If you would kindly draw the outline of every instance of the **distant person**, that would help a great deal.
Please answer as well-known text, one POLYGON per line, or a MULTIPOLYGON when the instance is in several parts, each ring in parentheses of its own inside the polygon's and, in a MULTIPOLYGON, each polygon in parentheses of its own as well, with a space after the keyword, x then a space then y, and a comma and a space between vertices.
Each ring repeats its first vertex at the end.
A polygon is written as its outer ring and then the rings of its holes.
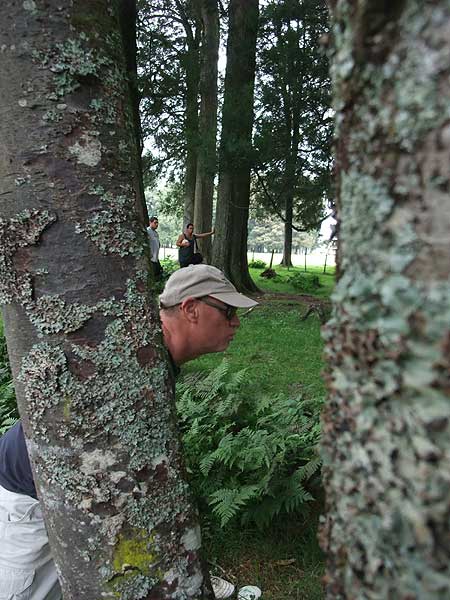
POLYGON ((159 255, 160 243, 159 236, 157 230, 159 223, 157 216, 152 216, 149 221, 149 226, 147 229, 147 233, 149 238, 151 258, 151 265, 153 274, 155 279, 160 279, 163 270, 159 260, 159 255))
POLYGON ((183 233, 177 239, 176 245, 179 249, 179 261, 180 267, 186 267, 186 266, 199 264, 203 262, 203 257, 199 251, 196 240, 198 239, 207 237, 213 235, 215 231, 214 227, 210 232, 198 234, 200 233, 194 234, 193 231, 194 227, 192 223, 188 223, 183 233))

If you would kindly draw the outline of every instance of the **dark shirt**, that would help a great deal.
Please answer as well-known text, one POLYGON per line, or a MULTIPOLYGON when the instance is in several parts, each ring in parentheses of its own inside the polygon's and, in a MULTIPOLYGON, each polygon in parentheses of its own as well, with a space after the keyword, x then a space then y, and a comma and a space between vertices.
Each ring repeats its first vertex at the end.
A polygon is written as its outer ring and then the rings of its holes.
POLYGON ((30 464, 21 422, 19 421, 0 438, 0 485, 8 491, 30 496, 37 499, 36 489, 34 483, 30 464))
POLYGON ((189 246, 179 246, 179 262, 181 267, 187 266, 192 263, 196 247, 196 237, 194 234, 191 240, 184 233, 184 239, 189 242, 189 246))

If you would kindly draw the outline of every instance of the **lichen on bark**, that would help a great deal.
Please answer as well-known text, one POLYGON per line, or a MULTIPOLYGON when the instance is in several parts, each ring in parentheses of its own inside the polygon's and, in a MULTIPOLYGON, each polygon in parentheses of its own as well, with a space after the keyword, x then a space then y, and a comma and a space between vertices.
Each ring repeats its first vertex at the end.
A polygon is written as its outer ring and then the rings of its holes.
POLYGON ((446 599, 450 594, 450 527, 448 517, 450 501, 450 448, 447 435, 450 421, 449 382, 450 296, 449 237, 442 233, 450 227, 449 213, 443 208, 448 200, 450 140, 446 137, 450 108, 448 80, 450 71, 449 51, 450 7, 445 1, 424 4, 416 0, 394 3, 386 11, 369 0, 356 5, 340 0, 333 5, 333 75, 337 129, 337 169, 339 221, 339 278, 334 295, 333 315, 325 331, 329 368, 327 375, 330 396, 324 415, 323 458, 328 511, 321 530, 322 547, 328 553, 327 596, 331 599, 363 598, 367 599, 406 598, 446 599))

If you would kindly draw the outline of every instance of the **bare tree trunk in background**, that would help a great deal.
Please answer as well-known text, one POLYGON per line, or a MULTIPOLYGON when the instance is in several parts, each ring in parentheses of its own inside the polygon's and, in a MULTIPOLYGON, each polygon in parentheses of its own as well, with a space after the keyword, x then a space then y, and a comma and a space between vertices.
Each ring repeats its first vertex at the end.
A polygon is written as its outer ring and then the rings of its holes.
POLYGON ((29 445, 31 461, 55 559, 60 570, 65 600, 211 597, 199 557, 199 528, 181 470, 172 385, 157 313, 148 282, 148 263, 139 192, 132 184, 136 182, 135 124, 125 76, 125 61, 116 5, 106 0, 49 0, 45 3, 13 0, 4 5, 0 25, 0 247, 0 298, 19 407, 29 445))
POLYGON ((252 158, 253 93, 254 89, 256 41, 259 15, 258 0, 230 0, 229 9, 229 28, 221 140, 220 146, 219 185, 216 215, 216 233, 213 250, 213 264, 222 269, 239 290, 249 292, 258 291, 248 271, 247 244, 250 186, 250 174, 252 158))
MULTIPOLYGON (((211 231, 212 223, 214 183, 216 168, 217 101, 217 90, 219 34, 219 18, 217 0, 201 0, 201 12, 203 28, 200 63, 201 67, 199 88, 200 92, 199 138, 195 196, 194 221, 195 230, 199 232, 211 231)), ((198 241, 201 252, 208 263, 211 261, 211 238, 209 237, 198 241)))
POLYGON ((328 555, 327 599, 442 599, 450 597, 450 374, 450 213, 449 206, 450 110, 450 6, 447 0, 428 1, 408 0, 389 3, 332 1, 334 44, 333 74, 337 131, 337 180, 340 227, 339 278, 334 296, 333 316, 327 327, 330 396, 324 418, 323 458, 328 514, 321 533, 322 547, 328 555))
POLYGON ((197 172, 199 123, 198 105, 199 83, 200 72, 199 63, 200 22, 193 32, 188 23, 185 27, 187 38, 187 43, 188 49, 185 56, 186 90, 185 130, 186 142, 186 154, 184 188, 184 221, 183 228, 188 223, 194 221, 195 193, 197 172))
POLYGON ((283 255, 281 265, 287 267, 292 267, 292 234, 293 212, 293 200, 292 195, 290 195, 288 191, 285 201, 285 213, 284 232, 283 251, 283 255))
POLYGON ((136 54, 137 50, 136 41, 136 27, 137 11, 136 0, 120 0, 119 7, 119 19, 122 35, 129 92, 132 109, 133 122, 136 153, 135 162, 137 166, 135 170, 135 175, 134 188, 139 195, 140 203, 142 207, 141 221, 146 227, 148 224, 149 216, 147 210, 143 181, 142 157, 143 145, 143 140, 139 110, 140 98, 137 82, 137 69, 136 54))

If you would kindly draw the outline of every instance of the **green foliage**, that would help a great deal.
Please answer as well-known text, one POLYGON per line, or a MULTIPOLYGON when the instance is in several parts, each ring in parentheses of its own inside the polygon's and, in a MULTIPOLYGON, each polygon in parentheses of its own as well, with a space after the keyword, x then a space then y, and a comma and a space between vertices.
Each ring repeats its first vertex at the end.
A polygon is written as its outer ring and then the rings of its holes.
POLYGON ((160 261, 162 267, 164 272, 163 275, 165 281, 177 270, 179 269, 179 262, 170 258, 167 258, 160 261))
POLYGON ((270 215, 286 216, 285 212, 287 204, 292 204, 294 224, 302 230, 315 230, 324 213, 324 205, 332 202, 331 181, 331 151, 332 129, 331 101, 329 69, 327 57, 320 45, 320 38, 329 32, 327 4, 324 0, 294 0, 287 2, 268 0, 261 8, 255 91, 256 118, 254 139, 256 170, 257 176, 253 183, 254 200, 270 215))
MULTIPOLYGON (((259 270, 250 269, 250 274, 257 285, 265 292, 278 294, 282 293, 289 294, 297 294, 298 290, 293 286, 289 279, 293 274, 300 272, 304 274, 304 270, 298 267, 287 268, 279 265, 273 267, 278 276, 276 279, 261 279, 259 270)), ((335 284, 335 266, 327 268, 326 274, 323 274, 323 267, 314 267, 308 266, 307 273, 311 273, 317 275, 322 286, 318 288, 313 292, 309 293, 320 299, 329 300, 335 284)))
POLYGON ((19 417, 16 402, 14 388, 12 383, 12 379, 7 352, 6 342, 3 331, 3 325, 0 319, 0 436, 13 425, 19 417))
POLYGON ((267 265, 265 261, 258 259, 254 259, 250 261, 248 265, 250 268, 259 269, 266 269, 267 267, 267 265))
POLYGON ((272 397, 255 397, 247 383, 248 375, 246 368, 234 373, 224 359, 210 374, 190 373, 178 385, 178 409, 182 430, 184 452, 194 491, 202 507, 209 509, 222 526, 237 518, 243 523, 254 522, 260 527, 266 526, 278 515, 300 511, 312 500, 311 487, 318 474, 320 463, 316 449, 320 434, 319 415, 322 399, 289 398, 283 395, 272 397))
POLYGON ((320 280, 318 276, 314 274, 308 273, 303 273, 298 271, 287 278, 293 287, 298 291, 306 293, 313 293, 317 291, 321 286, 320 280))

